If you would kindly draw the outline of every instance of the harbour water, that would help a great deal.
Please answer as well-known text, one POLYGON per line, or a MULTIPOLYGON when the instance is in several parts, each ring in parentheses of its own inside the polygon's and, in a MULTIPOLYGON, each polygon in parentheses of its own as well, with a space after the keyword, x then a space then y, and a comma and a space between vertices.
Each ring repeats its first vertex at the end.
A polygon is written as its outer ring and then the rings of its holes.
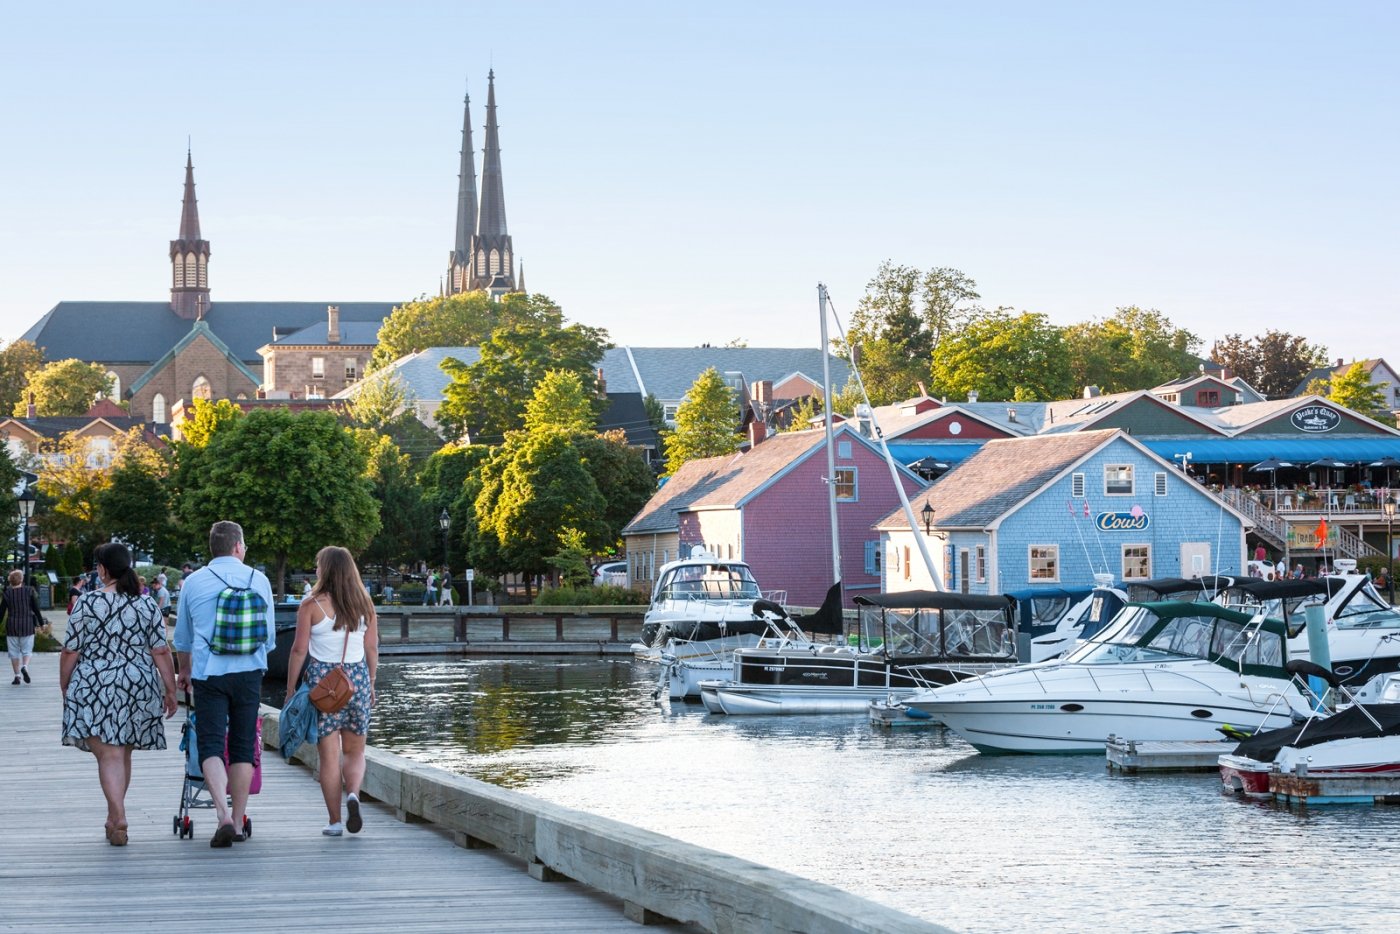
POLYGON ((1394 931, 1400 929, 1400 891, 1388 877, 1400 861, 1400 807, 1348 806, 1299 810, 1223 796, 1212 775, 1109 776, 1101 757, 985 757, 940 727, 882 730, 857 717, 730 718, 707 716, 701 708, 657 706, 652 698, 656 668, 627 659, 554 658, 521 660, 384 660, 371 743, 434 765, 816 879, 966 932, 1125 930, 1144 932, 1219 931, 1394 931))

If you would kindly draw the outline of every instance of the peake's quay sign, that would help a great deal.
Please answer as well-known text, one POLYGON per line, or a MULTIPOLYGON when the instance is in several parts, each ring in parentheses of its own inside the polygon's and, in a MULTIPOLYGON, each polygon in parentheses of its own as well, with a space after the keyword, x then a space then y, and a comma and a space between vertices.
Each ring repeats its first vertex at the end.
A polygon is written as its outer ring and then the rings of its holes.
POLYGON ((1147 529, 1150 525, 1150 517, 1145 513, 1134 514, 1129 512, 1102 512, 1096 516, 1096 526, 1100 531, 1111 532, 1141 531, 1147 529))
POLYGON ((1301 408, 1292 413, 1290 421, 1300 431, 1312 433, 1328 432, 1338 427, 1341 421, 1340 413, 1334 409, 1319 405, 1314 405, 1301 408))

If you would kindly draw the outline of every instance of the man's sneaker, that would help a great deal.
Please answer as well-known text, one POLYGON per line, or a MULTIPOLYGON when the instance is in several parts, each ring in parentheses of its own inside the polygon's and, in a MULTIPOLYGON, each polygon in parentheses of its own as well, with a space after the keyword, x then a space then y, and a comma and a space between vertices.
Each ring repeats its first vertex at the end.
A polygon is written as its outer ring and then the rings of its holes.
POLYGON ((210 846, 214 848, 227 848, 232 846, 236 835, 233 823, 224 823, 219 825, 210 842, 210 846))
POLYGON ((350 794, 347 799, 346 807, 347 805, 348 816, 345 822, 345 830, 352 834, 356 834, 361 830, 363 825, 360 810, 360 803, 356 794, 350 794))
POLYGON ((321 831, 324 836, 338 837, 342 835, 343 831, 343 825, 339 822, 329 824, 321 831))
POLYGON ((11 685, 18 685, 21 683, 21 679, 19 675, 15 675, 11 685))
POLYGON ((31 679, 30 675, 26 667, 21 667, 21 675, 24 683, 30 683, 31 679))

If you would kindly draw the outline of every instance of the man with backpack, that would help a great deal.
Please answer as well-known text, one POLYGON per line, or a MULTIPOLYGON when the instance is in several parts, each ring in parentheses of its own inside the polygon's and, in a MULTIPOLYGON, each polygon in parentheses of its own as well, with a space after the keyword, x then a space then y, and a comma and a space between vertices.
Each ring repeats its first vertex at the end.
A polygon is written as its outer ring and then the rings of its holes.
POLYGON ((275 607, 270 583, 264 574, 245 565, 246 549, 241 526, 231 521, 217 521, 210 530, 210 563, 182 580, 174 642, 179 668, 176 685, 187 693, 193 684, 198 751, 205 782, 217 812, 218 825, 210 846, 227 847, 243 839, 242 829, 253 771, 261 682, 267 666, 267 653, 276 646, 275 607), (224 754, 226 737, 229 765, 225 769, 224 754), (232 797, 231 812, 226 798, 232 797))

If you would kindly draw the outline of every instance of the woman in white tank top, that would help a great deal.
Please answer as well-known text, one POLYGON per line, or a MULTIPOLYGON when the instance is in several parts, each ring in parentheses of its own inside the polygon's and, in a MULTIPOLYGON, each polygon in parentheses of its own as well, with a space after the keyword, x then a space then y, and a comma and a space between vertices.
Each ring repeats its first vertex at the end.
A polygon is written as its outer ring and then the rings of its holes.
POLYGON ((305 681, 314 685, 334 667, 341 666, 354 687, 354 694, 346 706, 334 714, 318 714, 318 744, 320 781, 328 813, 328 824, 321 833, 338 837, 344 829, 356 834, 363 827, 358 795, 365 771, 365 746, 375 694, 378 638, 376 613, 349 550, 329 545, 317 554, 317 582, 298 610, 296 638, 291 649, 288 668, 287 700, 294 694, 305 662, 305 681), (341 786, 346 793, 346 820, 341 824, 341 786))

